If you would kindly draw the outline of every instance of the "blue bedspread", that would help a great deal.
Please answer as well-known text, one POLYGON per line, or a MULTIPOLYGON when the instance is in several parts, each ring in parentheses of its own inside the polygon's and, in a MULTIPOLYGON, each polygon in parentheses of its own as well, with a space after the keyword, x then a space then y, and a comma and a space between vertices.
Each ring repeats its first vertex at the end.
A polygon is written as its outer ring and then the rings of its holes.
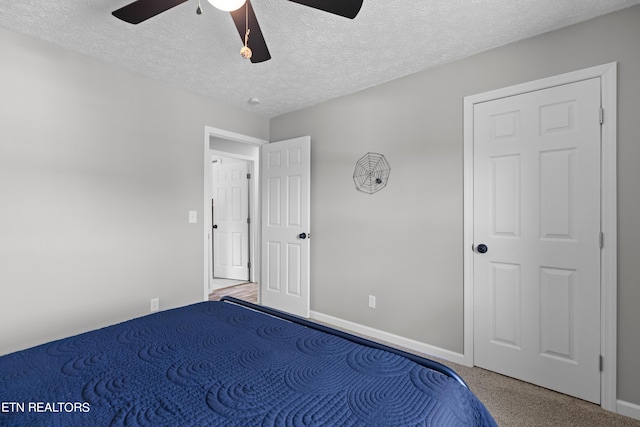
POLYGON ((453 379, 392 353, 355 344, 344 339, 225 302, 205 302, 162 312, 0 357, 0 426, 416 426, 496 426, 486 409, 468 389, 453 379))

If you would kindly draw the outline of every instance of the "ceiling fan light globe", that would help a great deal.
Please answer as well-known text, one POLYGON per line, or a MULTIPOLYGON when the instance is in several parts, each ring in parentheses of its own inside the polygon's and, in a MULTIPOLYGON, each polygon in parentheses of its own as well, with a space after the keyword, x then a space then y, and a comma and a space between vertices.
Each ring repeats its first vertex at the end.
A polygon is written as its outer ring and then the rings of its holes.
POLYGON ((209 3, 218 9, 224 11, 233 11, 238 9, 245 4, 246 0, 208 0, 209 3))

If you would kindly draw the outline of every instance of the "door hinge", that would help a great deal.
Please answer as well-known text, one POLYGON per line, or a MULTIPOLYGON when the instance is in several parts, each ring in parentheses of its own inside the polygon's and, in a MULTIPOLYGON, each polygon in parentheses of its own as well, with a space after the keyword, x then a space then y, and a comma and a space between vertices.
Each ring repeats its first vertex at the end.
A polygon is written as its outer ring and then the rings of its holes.
POLYGON ((251 218, 247 218, 247 224, 250 224, 251 222, 251 218))
POLYGON ((599 371, 602 372, 603 372, 604 368, 604 360, 602 355, 600 355, 599 358, 599 371))
POLYGON ((601 249, 604 248, 604 233, 602 232, 600 232, 599 237, 599 245, 601 249))
POLYGON ((247 173, 247 179, 250 180, 251 178, 251 174, 249 173, 247 173))
POLYGON ((600 108, 599 113, 599 120, 600 124, 603 124, 604 122, 604 109, 602 108, 600 108))
POLYGON ((251 262, 248 262, 247 265, 248 268, 251 269, 251 262))

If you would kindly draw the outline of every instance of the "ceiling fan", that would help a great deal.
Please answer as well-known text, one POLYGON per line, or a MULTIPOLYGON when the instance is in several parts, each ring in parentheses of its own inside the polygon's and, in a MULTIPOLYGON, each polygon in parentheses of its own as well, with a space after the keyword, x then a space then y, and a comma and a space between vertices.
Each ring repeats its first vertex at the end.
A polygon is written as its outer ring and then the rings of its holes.
MULTIPOLYGON (((264 62, 271 58, 270 54, 251 5, 250 0, 207 0, 216 8, 230 12, 233 20, 243 42, 244 46, 241 52, 242 56, 250 59, 252 63, 264 62)), ((187 1, 188 0, 137 0, 113 12, 112 15, 128 23, 137 24, 155 16, 187 1)), ((363 0, 288 0, 293 2, 337 15, 352 19, 356 17, 361 8, 363 0)), ((200 5, 198 5, 197 14, 201 13, 200 5)))

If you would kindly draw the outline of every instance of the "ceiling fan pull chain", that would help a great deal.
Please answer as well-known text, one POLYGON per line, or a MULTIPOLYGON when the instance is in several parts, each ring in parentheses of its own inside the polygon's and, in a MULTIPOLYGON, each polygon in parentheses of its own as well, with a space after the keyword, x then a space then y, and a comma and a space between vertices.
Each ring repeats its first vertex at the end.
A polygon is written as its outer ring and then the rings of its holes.
POLYGON ((246 59, 250 59, 252 55, 252 51, 251 50, 248 46, 248 39, 250 32, 250 30, 248 26, 248 14, 249 0, 247 0, 245 4, 245 20, 246 26, 245 24, 246 31, 244 39, 244 45, 240 52, 241 56, 246 59))
POLYGON ((252 53, 251 49, 247 46, 250 29, 247 29, 245 36, 245 44, 243 48, 241 49, 240 53, 242 57, 246 59, 250 59, 252 55, 252 53))

